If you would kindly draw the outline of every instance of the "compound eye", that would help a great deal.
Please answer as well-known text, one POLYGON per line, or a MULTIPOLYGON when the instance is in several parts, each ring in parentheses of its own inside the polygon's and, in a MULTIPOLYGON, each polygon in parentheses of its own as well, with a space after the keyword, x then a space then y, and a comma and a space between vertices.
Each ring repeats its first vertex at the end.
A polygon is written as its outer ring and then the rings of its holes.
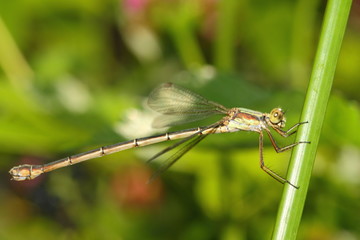
POLYGON ((269 116, 270 122, 274 124, 279 126, 280 127, 284 127, 286 119, 285 121, 285 119, 283 110, 280 108, 276 108, 271 111, 269 116))

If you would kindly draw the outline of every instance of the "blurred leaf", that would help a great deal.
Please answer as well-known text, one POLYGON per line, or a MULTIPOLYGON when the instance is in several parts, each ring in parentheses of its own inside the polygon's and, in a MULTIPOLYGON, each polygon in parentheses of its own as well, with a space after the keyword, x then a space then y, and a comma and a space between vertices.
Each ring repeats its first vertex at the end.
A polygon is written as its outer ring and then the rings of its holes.
POLYGON ((360 128, 358 127, 360 120, 360 108, 358 103, 351 101, 346 100, 341 96, 334 94, 330 99, 326 115, 324 126, 322 133, 330 143, 336 146, 343 145, 355 145, 360 148, 360 128))

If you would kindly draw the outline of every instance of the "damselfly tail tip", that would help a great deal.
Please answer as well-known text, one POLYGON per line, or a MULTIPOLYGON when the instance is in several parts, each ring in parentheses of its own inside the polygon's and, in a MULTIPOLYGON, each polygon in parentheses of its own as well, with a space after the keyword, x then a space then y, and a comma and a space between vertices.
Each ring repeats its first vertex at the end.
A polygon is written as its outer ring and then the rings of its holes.
POLYGON ((41 166, 35 165, 31 165, 25 164, 23 165, 16 166, 12 168, 11 168, 9 172, 12 177, 11 180, 19 181, 30 180, 35 178, 42 174, 44 172, 41 166))
POLYGON ((26 180, 29 174, 28 172, 24 172, 22 166, 16 166, 14 167, 9 170, 9 174, 11 175, 11 180, 17 181, 21 181, 26 180))

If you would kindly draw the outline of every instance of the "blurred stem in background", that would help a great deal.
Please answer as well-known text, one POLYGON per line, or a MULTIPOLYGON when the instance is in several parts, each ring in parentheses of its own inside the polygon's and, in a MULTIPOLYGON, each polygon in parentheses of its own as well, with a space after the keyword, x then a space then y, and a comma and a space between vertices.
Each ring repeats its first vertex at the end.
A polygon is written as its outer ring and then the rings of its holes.
POLYGON ((348 0, 342 1, 332 0, 328 2, 326 10, 321 34, 312 74, 308 89, 302 116, 300 121, 309 121, 309 125, 300 129, 296 140, 309 140, 312 144, 298 146, 293 152, 289 168, 288 179, 301 187, 297 190, 285 184, 283 196, 279 209, 277 221, 274 229, 273 238, 277 240, 283 239, 290 240, 296 238, 304 206, 312 170, 314 163, 318 144, 323 123, 332 85, 334 75, 341 46, 347 23, 352 1, 348 0))
POLYGON ((176 14, 176 17, 168 16, 169 24, 168 29, 172 36, 180 56, 182 58, 183 62, 188 69, 195 69, 205 64, 205 60, 201 50, 201 48, 196 38, 195 29, 195 25, 198 21, 197 20, 199 12, 199 5, 189 1, 179 5, 176 9, 172 9, 172 14, 176 14))
POLYGON ((312 60, 314 50, 312 42, 316 41, 315 37, 315 29, 317 29, 317 18, 317 10, 321 2, 322 1, 316 0, 302 0, 297 2, 295 9, 294 16, 292 31, 292 38, 290 62, 290 80, 294 88, 305 89, 306 85, 306 81, 304 80, 308 78, 310 65, 309 64, 312 60))
POLYGON ((219 1, 219 13, 216 32, 214 48, 215 48, 214 55, 214 64, 218 70, 228 72, 232 72, 234 71, 236 55, 236 42, 238 38, 239 29, 239 25, 241 21, 241 12, 242 14, 241 6, 244 5, 242 1, 234 0, 228 1, 219 1))
POLYGON ((33 76, 33 72, 18 47, 5 25, 1 17, 0 18, 0 65, 3 69, 7 77, 10 81, 15 89, 19 89, 29 85, 29 81, 33 76))

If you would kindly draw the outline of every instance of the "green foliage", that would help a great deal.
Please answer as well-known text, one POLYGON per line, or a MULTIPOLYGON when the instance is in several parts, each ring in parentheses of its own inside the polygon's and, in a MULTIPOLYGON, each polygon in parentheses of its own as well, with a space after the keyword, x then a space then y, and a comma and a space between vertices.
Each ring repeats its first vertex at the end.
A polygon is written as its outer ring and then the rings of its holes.
MULTIPOLYGON (((258 134, 244 132, 209 136, 152 184, 145 184, 148 178, 158 165, 148 166, 143 162, 169 143, 126 151, 59 170, 29 182, 12 182, 7 172, 12 166, 27 163, 40 164, 109 144, 149 135, 155 132, 150 127, 152 116, 144 106, 147 94, 157 85, 166 81, 174 81, 228 107, 238 106, 266 112, 279 105, 286 110, 287 128, 299 120, 324 11, 319 1, 134 1, 1 1, 0 6, 0 135, 1 153, 0 170, 2 181, 0 192, 0 239, 7 239, 105 239, 270 239, 283 187, 258 168, 258 134)), ((351 15, 335 77, 334 89, 329 100, 325 99, 323 105, 328 105, 322 130, 315 133, 319 140, 319 148, 299 233, 299 239, 314 239, 318 236, 342 237, 343 232, 354 238, 360 238, 359 219, 356 209, 360 209, 359 174, 360 144, 359 140, 360 100, 356 49, 360 48, 360 39, 355 16, 351 15)), ((284 176, 290 153, 277 154, 266 139, 264 153, 266 164, 284 176)), ((286 145, 295 140, 276 137, 279 144, 286 145)), ((321 119, 309 119, 313 124, 321 119)))

